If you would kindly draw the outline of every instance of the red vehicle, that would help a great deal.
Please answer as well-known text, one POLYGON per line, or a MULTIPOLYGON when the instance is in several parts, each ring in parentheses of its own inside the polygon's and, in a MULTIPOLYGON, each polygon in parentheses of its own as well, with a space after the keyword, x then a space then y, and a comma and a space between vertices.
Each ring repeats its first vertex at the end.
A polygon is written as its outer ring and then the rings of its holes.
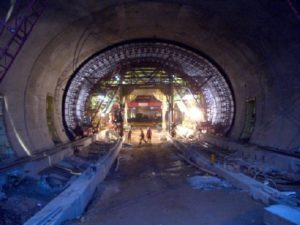
POLYGON ((131 123, 161 123, 162 117, 162 102, 156 99, 154 96, 150 95, 141 95, 136 97, 133 101, 127 103, 128 109, 128 122, 131 123))

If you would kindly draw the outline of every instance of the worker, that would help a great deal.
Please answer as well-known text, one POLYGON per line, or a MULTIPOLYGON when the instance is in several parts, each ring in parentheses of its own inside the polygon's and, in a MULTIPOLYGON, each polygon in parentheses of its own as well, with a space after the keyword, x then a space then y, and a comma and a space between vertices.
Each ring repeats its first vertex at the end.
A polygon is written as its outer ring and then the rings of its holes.
POLYGON ((83 137, 84 136, 84 132, 79 124, 77 122, 75 129, 73 130, 76 136, 76 139, 79 139, 83 137))
POLYGON ((147 136, 147 140, 151 145, 152 131, 150 127, 149 127, 148 126, 146 136, 147 136))
POLYGON ((118 127, 120 137, 123 137, 124 133, 123 125, 124 124, 120 123, 119 122, 118 127))
POLYGON ((174 139, 176 135, 176 126, 174 122, 171 124, 171 135, 174 139))
POLYGON ((148 142, 145 140, 145 136, 143 131, 144 130, 140 129, 141 133, 140 134, 140 139, 139 144, 140 146, 143 140, 146 144, 148 142))
POLYGON ((127 138, 128 143, 131 143, 132 130, 130 126, 128 133, 127 138))

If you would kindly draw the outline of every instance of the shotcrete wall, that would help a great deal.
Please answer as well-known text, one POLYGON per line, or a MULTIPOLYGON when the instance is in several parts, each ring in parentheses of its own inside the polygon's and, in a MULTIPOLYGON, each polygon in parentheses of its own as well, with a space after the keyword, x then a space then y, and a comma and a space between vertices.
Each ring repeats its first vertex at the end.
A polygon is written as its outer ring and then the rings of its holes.
POLYGON ((172 1, 99 1, 89 0, 80 4, 75 0, 71 6, 62 1, 56 1, 50 4, 21 51, 0 87, 0 91, 6 96, 7 108, 6 118, 9 131, 9 136, 16 151, 19 156, 26 155, 25 147, 30 153, 53 146, 46 119, 46 95, 54 96, 55 103, 54 115, 56 131, 63 142, 68 142, 62 123, 62 96, 66 83, 76 68, 90 56, 109 46, 125 41, 143 38, 155 38, 179 42, 205 53, 219 65, 228 77, 234 93, 236 105, 236 112, 234 124, 229 135, 230 139, 237 140, 243 130, 245 117, 245 101, 250 98, 256 98, 256 125, 250 142, 260 145, 278 148, 284 151, 299 150, 300 140, 299 136, 300 94, 300 65, 299 32, 300 24, 285 1, 186 1, 182 0, 172 1))

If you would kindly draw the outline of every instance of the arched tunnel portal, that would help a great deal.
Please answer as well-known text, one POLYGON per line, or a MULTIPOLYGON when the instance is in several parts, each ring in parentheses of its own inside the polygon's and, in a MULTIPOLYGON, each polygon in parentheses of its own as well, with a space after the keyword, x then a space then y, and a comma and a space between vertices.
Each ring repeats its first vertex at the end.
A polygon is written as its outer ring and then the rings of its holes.
MULTIPOLYGON (((205 112, 205 121, 209 121, 211 125, 223 127, 221 133, 226 134, 230 129, 233 121, 234 113, 234 101, 230 86, 226 79, 219 69, 207 59, 200 55, 192 51, 174 44, 152 40, 147 42, 133 42, 124 44, 120 44, 103 51, 88 59, 73 75, 65 91, 65 96, 63 106, 64 122, 70 137, 77 124, 90 124, 85 107, 90 96, 101 89, 95 90, 95 88, 102 79, 107 80, 106 77, 111 76, 115 81, 115 87, 142 86, 146 88, 165 85, 163 92, 167 91, 174 85, 179 97, 184 98, 187 94, 191 95, 196 94, 191 92, 198 92, 202 97, 202 107, 205 112), (154 71, 146 73, 141 77, 126 77, 122 79, 124 75, 130 68, 149 67, 155 67, 154 71), (167 74, 163 78, 156 74, 164 70, 167 74), (182 92, 182 88, 189 89, 182 92)), ((110 91, 103 89, 102 92, 110 91)))

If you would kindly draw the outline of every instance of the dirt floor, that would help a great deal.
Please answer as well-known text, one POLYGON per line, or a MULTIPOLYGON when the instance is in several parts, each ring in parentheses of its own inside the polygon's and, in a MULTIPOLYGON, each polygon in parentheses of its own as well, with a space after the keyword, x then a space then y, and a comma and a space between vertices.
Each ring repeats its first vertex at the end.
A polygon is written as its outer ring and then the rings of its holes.
POLYGON ((188 165, 181 161, 176 155, 176 151, 172 145, 164 141, 158 132, 154 132, 154 139, 152 145, 149 144, 137 145, 139 131, 134 132, 133 145, 125 145, 121 152, 118 164, 107 178, 99 187, 94 199, 81 219, 76 221, 70 221, 65 224, 84 225, 156 225, 263 225, 263 209, 264 205, 253 200, 245 193, 233 187, 229 187, 204 190, 193 187, 187 180, 192 177, 205 175, 203 173, 188 165))

